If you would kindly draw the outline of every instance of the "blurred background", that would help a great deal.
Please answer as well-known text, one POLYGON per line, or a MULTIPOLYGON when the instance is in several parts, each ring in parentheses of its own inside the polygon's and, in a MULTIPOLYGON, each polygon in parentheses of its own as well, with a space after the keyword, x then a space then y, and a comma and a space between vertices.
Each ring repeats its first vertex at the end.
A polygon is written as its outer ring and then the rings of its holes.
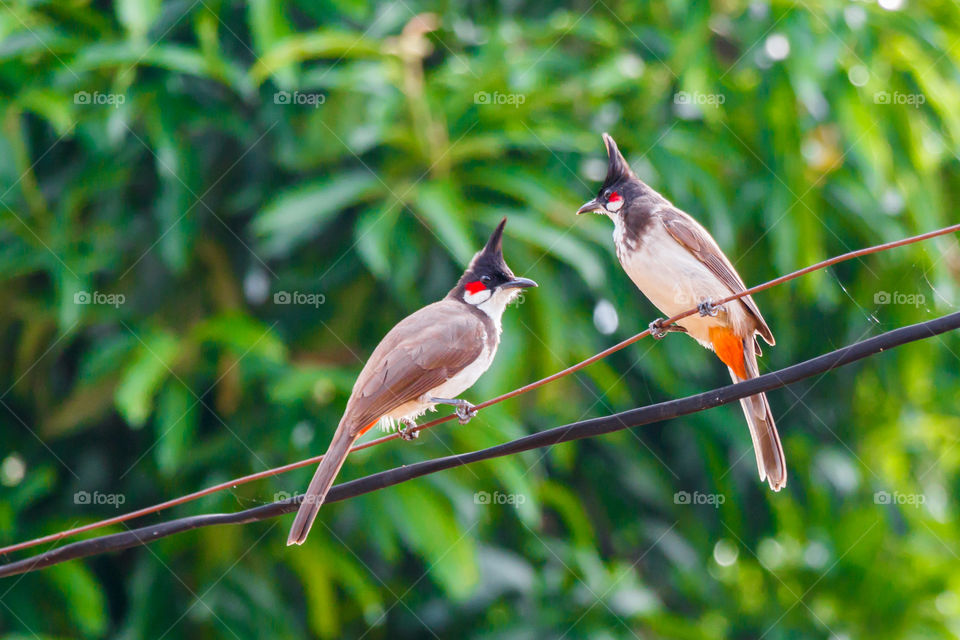
MULTIPOLYGON (((361 365, 387 330, 408 313, 443 296, 501 216, 509 216, 504 250, 512 269, 541 283, 506 312, 504 341, 493 367, 465 396, 475 403, 565 367, 641 330, 659 314, 630 283, 615 259, 608 219, 573 214, 598 188, 607 164, 600 132, 611 131, 637 174, 707 226, 751 286, 835 254, 955 223, 960 139, 960 6, 913 0, 794 2, 691 1, 543 3, 147 0, 0 1, 0 544, 8 544, 107 517, 324 451, 361 365)), ((778 495, 759 482, 741 409, 736 404, 660 424, 440 473, 325 508, 304 548, 284 545, 291 518, 179 534, 158 543, 0 580, 0 638, 169 638, 945 638, 960 635, 960 514, 953 496, 960 485, 958 336, 918 342, 769 394, 787 455, 791 481, 778 495)), ((846 263, 756 296, 778 342, 765 350, 761 370, 777 369, 887 330, 957 310, 960 253, 954 236, 846 263)), ((691 340, 673 334, 661 342, 644 340, 581 373, 484 411, 467 428, 449 422, 411 444, 392 442, 350 457, 341 479, 502 442, 548 427, 703 391, 729 382, 723 366, 691 340)), ((312 468, 221 493, 138 522, 249 508, 304 489, 312 468)))

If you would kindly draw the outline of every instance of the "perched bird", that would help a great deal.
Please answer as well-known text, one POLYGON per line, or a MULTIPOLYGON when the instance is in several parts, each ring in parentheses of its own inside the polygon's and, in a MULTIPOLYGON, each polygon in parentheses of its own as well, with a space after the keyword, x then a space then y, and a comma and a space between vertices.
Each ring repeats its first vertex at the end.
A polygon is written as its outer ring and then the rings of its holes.
POLYGON ((401 434, 406 440, 416 437, 414 420, 438 404, 453 405, 461 423, 466 423, 476 412, 471 404, 457 397, 475 383, 491 364, 497 350, 502 329, 501 318, 506 306, 525 288, 538 286, 533 280, 516 277, 504 261, 502 250, 502 238, 506 221, 505 217, 496 228, 483 249, 477 252, 457 284, 444 298, 417 311, 394 326, 380 342, 359 375, 331 443, 304 496, 288 537, 288 544, 302 544, 306 539, 313 522, 351 447, 359 437, 379 422, 404 424, 401 434))
MULTIPOLYGON (((659 339, 668 331, 683 331, 716 354, 727 366, 734 382, 758 376, 757 356, 762 355, 756 333, 769 345, 774 345, 774 337, 750 295, 717 307, 711 302, 745 290, 745 285, 733 266, 706 229, 637 177, 621 154, 614 140, 605 132, 603 136, 609 159, 607 176, 596 197, 579 208, 578 214, 593 212, 606 215, 615 223, 613 236, 617 255, 626 273, 646 297, 663 313, 673 316, 696 305, 701 313, 681 320, 675 325, 662 326, 662 318, 650 324, 651 335, 659 339)), ((765 393, 740 400, 749 426, 761 480, 767 480, 772 490, 778 491, 786 485, 787 473, 783 450, 765 393)))

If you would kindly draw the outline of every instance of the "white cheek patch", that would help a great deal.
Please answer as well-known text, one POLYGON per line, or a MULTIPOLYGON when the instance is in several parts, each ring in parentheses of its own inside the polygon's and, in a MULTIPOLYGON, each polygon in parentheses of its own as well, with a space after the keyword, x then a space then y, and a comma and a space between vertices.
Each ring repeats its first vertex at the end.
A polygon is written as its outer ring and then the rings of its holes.
POLYGON ((605 206, 606 209, 611 212, 617 212, 622 208, 624 200, 621 196, 619 199, 609 201, 605 206))
POLYGON ((468 290, 464 292, 463 300, 472 305, 478 305, 490 299, 492 292, 488 289, 482 289, 474 293, 472 293, 468 290))

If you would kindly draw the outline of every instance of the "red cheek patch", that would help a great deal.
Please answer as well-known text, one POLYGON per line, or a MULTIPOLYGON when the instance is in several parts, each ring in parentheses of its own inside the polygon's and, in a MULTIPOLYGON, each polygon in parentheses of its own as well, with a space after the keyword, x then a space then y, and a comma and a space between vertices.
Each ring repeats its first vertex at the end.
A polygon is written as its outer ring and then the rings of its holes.
POLYGON ((478 280, 466 284, 465 287, 468 293, 472 295, 477 293, 486 289, 486 287, 482 281, 478 280))
POLYGON ((616 192, 614 192, 608 197, 608 202, 612 203, 615 202, 622 200, 622 196, 616 192))

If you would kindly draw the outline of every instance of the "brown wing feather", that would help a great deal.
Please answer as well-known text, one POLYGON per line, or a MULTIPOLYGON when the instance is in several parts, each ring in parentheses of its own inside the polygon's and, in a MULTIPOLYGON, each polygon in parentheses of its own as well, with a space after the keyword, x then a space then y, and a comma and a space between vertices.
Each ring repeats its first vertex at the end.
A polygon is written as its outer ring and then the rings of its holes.
POLYGON ((486 329, 479 318, 461 308, 459 301, 443 300, 421 309, 402 320, 387 334, 376 348, 356 381, 343 418, 343 424, 349 424, 352 430, 360 429, 400 406, 417 398, 435 388, 460 371, 481 355, 486 337, 486 329))
MULTIPOLYGON (((660 217, 667 231, 696 257, 734 293, 743 291, 747 288, 731 263, 707 231, 689 215, 674 208, 659 211, 660 217)), ((771 345, 776 344, 772 333, 750 295, 739 299, 757 321, 757 330, 767 343, 771 345)))

